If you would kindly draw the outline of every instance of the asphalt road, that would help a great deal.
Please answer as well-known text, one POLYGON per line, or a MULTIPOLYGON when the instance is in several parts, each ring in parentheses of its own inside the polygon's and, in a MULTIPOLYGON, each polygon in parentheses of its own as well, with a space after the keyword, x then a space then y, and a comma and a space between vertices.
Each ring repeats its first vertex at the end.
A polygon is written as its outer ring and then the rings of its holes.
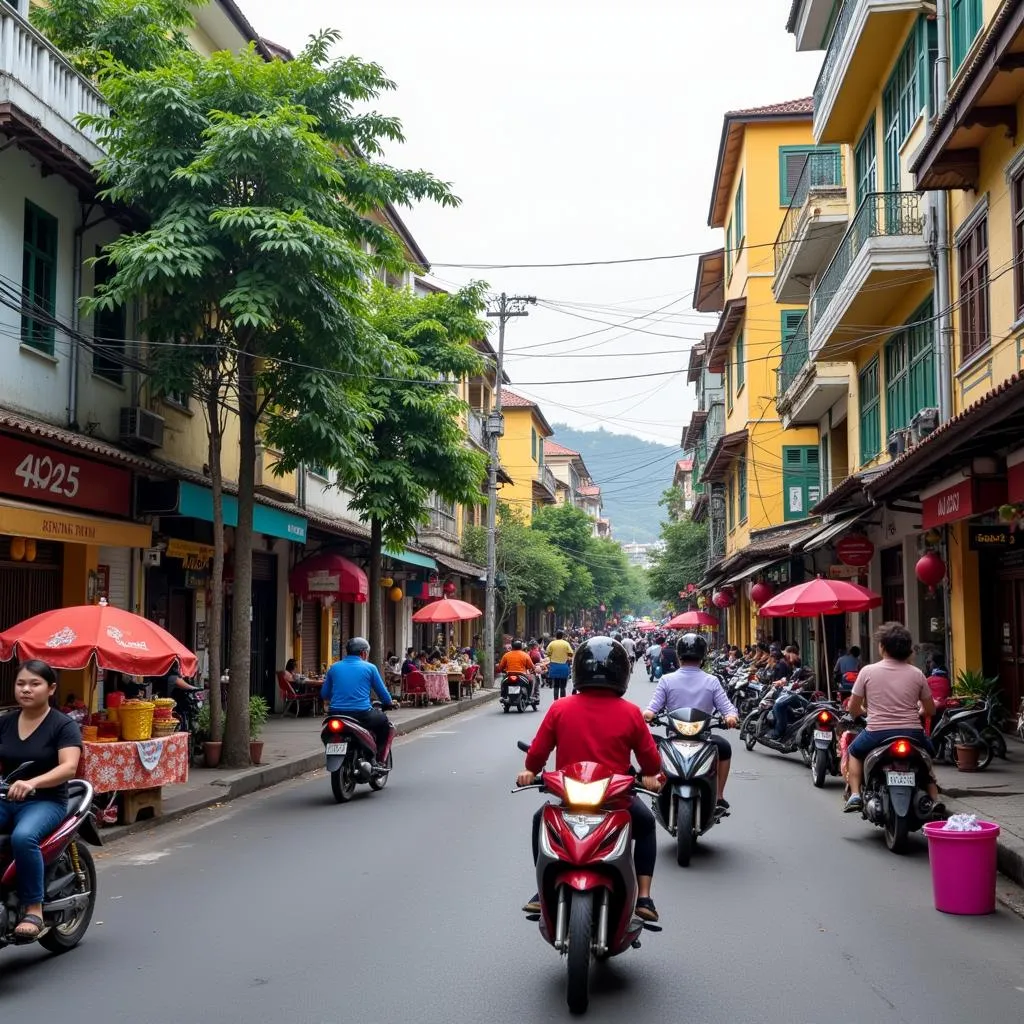
MULTIPOLYGON (((347 1024, 408 1021, 426 1024, 533 1024, 570 1019, 564 1001, 564 967, 518 909, 534 889, 527 828, 540 796, 508 793, 521 759, 514 740, 531 737, 539 717, 489 708, 408 738, 396 749, 396 773, 387 790, 337 807, 322 773, 117 844, 102 857, 97 920, 80 949, 57 959, 34 947, 0 951, 0 1005, 5 1020, 73 1018, 86 1024, 222 1024, 347 1024)), ((784 1022, 940 1022, 1024 1019, 1024 922, 1004 909, 987 918, 951 918, 933 910, 924 839, 904 858, 888 853, 880 831, 839 812, 839 782, 815 791, 801 762, 758 750, 737 750, 729 792, 734 814, 708 836, 689 870, 675 866, 670 838, 661 832, 654 890, 665 930, 602 968, 595 977, 589 1021, 784 1022)), ((630 696, 642 702, 652 688, 638 672, 630 696)))

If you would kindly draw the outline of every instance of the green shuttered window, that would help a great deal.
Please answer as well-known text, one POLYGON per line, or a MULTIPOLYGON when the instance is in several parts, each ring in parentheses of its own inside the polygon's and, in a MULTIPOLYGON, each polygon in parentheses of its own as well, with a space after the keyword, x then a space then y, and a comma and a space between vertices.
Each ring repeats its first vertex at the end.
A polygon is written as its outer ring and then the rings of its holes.
POLYGON ((879 361, 876 355, 858 375, 859 395, 860 460, 863 465, 878 455, 881 447, 881 429, 879 375, 879 361))
POLYGON ((810 514, 810 510, 821 498, 820 471, 820 453, 817 444, 808 446, 783 446, 782 451, 783 468, 784 516, 786 520, 802 519, 810 514))
POLYGON ((906 326, 887 342, 885 348, 886 398, 886 428, 889 433, 909 426, 911 419, 919 410, 936 406, 935 396, 933 301, 930 297, 909 319, 906 326))
POLYGON ((737 470, 738 490, 738 512, 739 522, 742 523, 746 521, 748 516, 748 496, 747 473, 747 460, 744 452, 737 470))
POLYGON ((24 214, 23 267, 22 291, 24 311, 21 318, 21 336, 23 343, 53 356, 55 349, 54 326, 47 320, 55 314, 58 243, 58 220, 32 203, 26 200, 24 214))
POLYGON ((950 0, 949 14, 952 67, 953 73, 961 66, 982 26, 982 0, 950 0))

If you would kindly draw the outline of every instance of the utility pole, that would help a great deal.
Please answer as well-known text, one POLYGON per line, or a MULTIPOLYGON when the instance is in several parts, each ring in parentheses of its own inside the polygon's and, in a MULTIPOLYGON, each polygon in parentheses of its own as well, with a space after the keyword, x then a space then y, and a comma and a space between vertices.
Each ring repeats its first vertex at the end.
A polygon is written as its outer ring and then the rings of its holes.
POLYGON ((494 403, 487 420, 487 434, 489 454, 487 532, 487 574, 485 616, 485 685, 493 687, 495 683, 496 543, 497 479, 499 464, 498 441, 503 434, 502 395, 505 325, 510 318, 528 316, 527 305, 536 303, 536 296, 508 296, 503 292, 492 309, 488 310, 486 316, 497 318, 499 328, 494 403))

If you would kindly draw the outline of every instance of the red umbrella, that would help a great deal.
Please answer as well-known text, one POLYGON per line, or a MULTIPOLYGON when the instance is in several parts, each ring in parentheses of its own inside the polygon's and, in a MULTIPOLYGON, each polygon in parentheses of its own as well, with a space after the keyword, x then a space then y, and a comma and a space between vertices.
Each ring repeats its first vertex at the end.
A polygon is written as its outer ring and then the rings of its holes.
POLYGON ((53 610, 35 616, 0 633, 0 660, 21 659, 39 659, 58 669, 84 669, 94 660, 99 667, 132 675, 157 676, 166 674, 177 659, 182 676, 189 677, 198 672, 198 661, 195 655, 163 628, 140 616, 102 602, 96 605, 77 606, 53 610))
POLYGON ((857 584, 842 580, 818 578, 792 586, 769 599, 759 610, 759 615, 766 617, 784 617, 805 618, 849 612, 863 612, 881 605, 883 598, 870 590, 857 584))
POLYGON ((700 627, 705 626, 715 628, 719 626, 718 618, 700 610, 683 612, 677 615, 664 625, 667 629, 679 629, 689 627, 700 627))
POLYGON ((419 623, 447 623, 475 619, 481 617, 483 613, 480 609, 469 603, 457 599, 443 598, 429 604, 415 613, 412 617, 412 621, 419 623))
POLYGON ((641 622, 635 627, 638 631, 645 632, 650 632, 657 628, 656 624, 652 622, 641 622))

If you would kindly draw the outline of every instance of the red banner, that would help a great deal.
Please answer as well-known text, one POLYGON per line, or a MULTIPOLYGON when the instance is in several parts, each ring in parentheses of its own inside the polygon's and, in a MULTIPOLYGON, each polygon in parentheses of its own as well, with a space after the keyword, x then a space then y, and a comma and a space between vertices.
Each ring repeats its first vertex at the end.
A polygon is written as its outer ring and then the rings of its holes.
POLYGON ((69 506, 85 511, 105 512, 124 517, 131 515, 131 474, 128 470, 85 459, 74 453, 49 448, 8 436, 1 436, 0 441, 0 494, 30 503, 69 506))
POLYGON ((874 545, 868 537, 858 534, 852 534, 844 537, 835 544, 835 551, 842 564, 853 567, 864 567, 869 565, 874 555, 875 549, 874 545))
POLYGON ((962 520, 988 511, 1006 501, 1007 487, 1006 480, 966 478, 922 500, 922 528, 927 529, 962 520))

